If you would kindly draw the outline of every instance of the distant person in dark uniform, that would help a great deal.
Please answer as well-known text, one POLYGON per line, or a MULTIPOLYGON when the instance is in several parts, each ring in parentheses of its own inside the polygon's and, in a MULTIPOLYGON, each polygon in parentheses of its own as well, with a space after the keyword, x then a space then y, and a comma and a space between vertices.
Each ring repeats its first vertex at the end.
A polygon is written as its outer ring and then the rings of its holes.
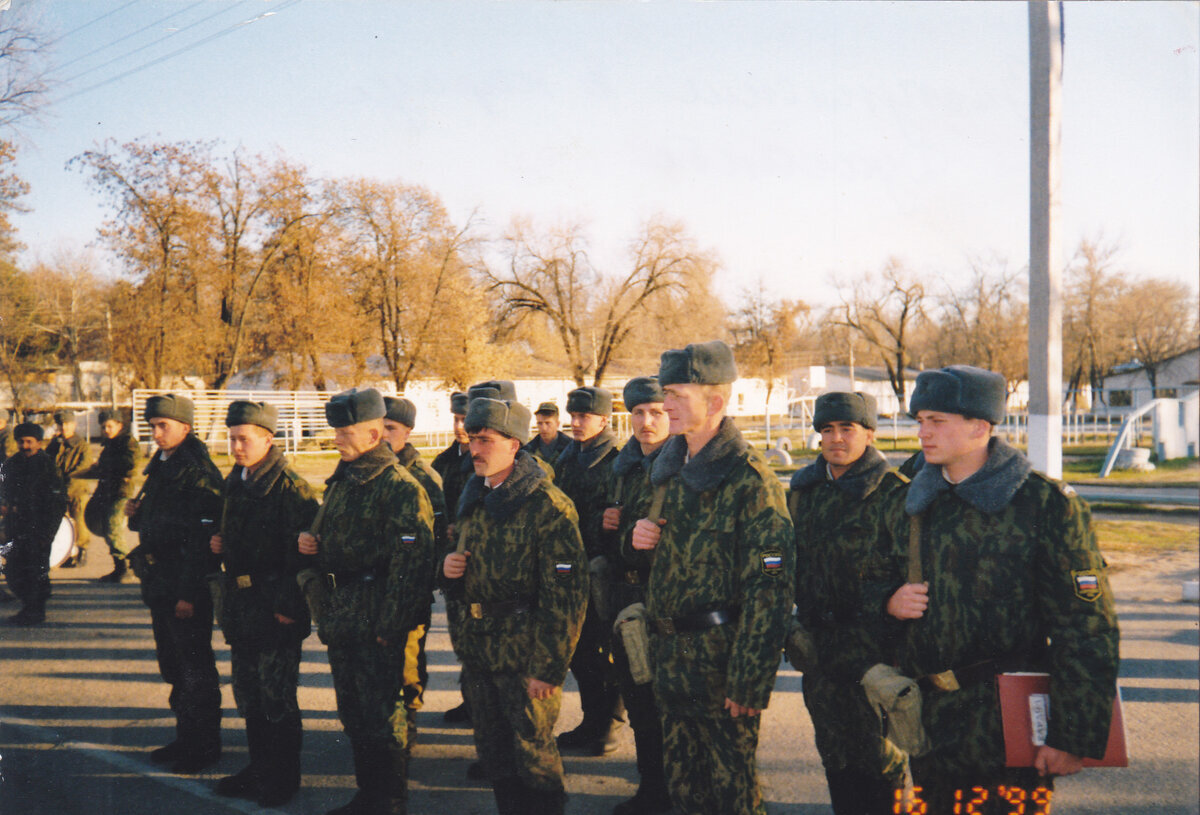
POLYGON ((129 553, 124 508, 133 491, 133 478, 140 456, 138 443, 127 431, 122 413, 115 410, 105 410, 99 413, 103 436, 101 453, 96 463, 79 475, 79 478, 97 479, 97 486, 86 506, 84 515, 90 532, 105 539, 114 564, 113 571, 99 578, 101 582, 119 583, 133 580, 128 570, 126 560, 129 553))
POLYGON ((81 476, 92 463, 88 440, 76 434, 77 422, 73 411, 64 409, 54 412, 54 419, 59 432, 48 446, 46 452, 54 462, 59 476, 63 480, 68 502, 67 511, 74 525, 76 551, 62 566, 66 568, 82 566, 86 563, 87 547, 90 537, 84 516, 85 502, 88 490, 87 485, 81 476))
POLYGON ((523 449, 552 465, 571 442, 571 437, 560 430, 560 414, 557 405, 552 402, 542 402, 534 413, 537 435, 524 445, 523 449))

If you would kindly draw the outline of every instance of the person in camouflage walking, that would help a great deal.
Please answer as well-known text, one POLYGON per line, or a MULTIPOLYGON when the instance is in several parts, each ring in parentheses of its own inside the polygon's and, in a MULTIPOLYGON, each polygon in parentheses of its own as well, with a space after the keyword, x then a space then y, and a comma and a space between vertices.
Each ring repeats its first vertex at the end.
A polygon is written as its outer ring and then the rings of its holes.
MULTIPOLYGON (((899 621, 893 664, 923 691, 922 721, 931 749, 911 762, 916 792, 930 813, 953 813, 966 801, 990 798, 989 811, 1008 812, 1015 800, 1048 799, 1053 777, 1080 771, 1083 757, 1101 757, 1105 753, 1118 669, 1118 625, 1104 560, 1097 547, 1088 506, 1068 485, 1035 472, 1024 455, 991 434, 993 426, 1003 421, 1007 394, 1005 378, 991 371, 957 365, 919 374, 908 411, 918 422, 924 465, 912 479, 905 501, 906 516, 917 519, 919 558, 910 559, 906 545, 913 522, 905 519, 892 535, 897 572, 910 580, 867 603, 899 621), (1050 673, 1050 726, 1032 768, 1006 768, 1004 742, 996 692, 997 673, 1043 671, 1050 673)), ((863 680, 870 694, 871 672, 863 680)))
POLYGON ((530 413, 520 403, 484 398, 472 400, 466 417, 475 476, 469 480, 460 499, 456 523, 459 546, 444 559, 441 574, 453 647, 463 666, 463 691, 471 707, 476 746, 486 776, 491 780, 500 815, 562 815, 565 802, 564 772, 552 732, 561 706, 562 684, 582 626, 588 590, 585 555, 572 503, 552 482, 532 455, 519 449, 529 435, 530 413))
POLYGON ((537 434, 522 448, 552 466, 571 441, 571 437, 560 430, 560 414, 558 406, 553 402, 542 402, 534 412, 537 434))
MULTIPOLYGON (((383 421, 385 437, 401 465, 420 483, 431 503, 434 514, 434 536, 439 554, 447 539, 446 527, 448 523, 441 478, 421 457, 419 452, 408 440, 415 425, 416 406, 407 398, 384 396, 386 414, 383 421)), ((431 622, 432 597, 430 597, 430 612, 421 623, 408 634, 405 648, 404 669, 404 693, 408 731, 406 745, 410 753, 417 736, 416 717, 423 704, 424 689, 429 684, 425 648, 428 629, 431 622)))
POLYGON ((760 453, 751 448, 725 413, 737 374, 731 351, 723 342, 713 341, 663 353, 658 378, 663 391, 672 434, 651 469, 651 485, 661 494, 662 517, 638 519, 630 539, 634 550, 655 552, 647 589, 647 613, 651 621, 655 695, 661 712, 668 786, 675 808, 690 815, 761 815, 765 810, 757 779, 756 756, 761 711, 767 707, 788 626, 793 600, 795 542, 782 486, 760 453))
POLYGON ((126 562, 129 551, 125 530, 124 506, 133 492, 133 476, 141 457, 137 441, 128 433, 121 412, 114 410, 101 410, 99 417, 104 437, 101 442, 102 448, 96 463, 78 476, 82 479, 97 479, 97 485, 86 506, 84 514, 89 531, 105 539, 114 565, 113 570, 98 579, 102 582, 122 583, 133 579, 126 562))
POLYGON ((82 566, 86 563, 89 534, 84 513, 88 490, 82 474, 91 466, 91 455, 88 440, 76 433, 77 423, 74 411, 63 409, 54 412, 54 419, 58 432, 45 451, 54 462, 57 471, 64 484, 68 501, 67 513, 73 521, 75 537, 74 542, 75 550, 69 559, 62 564, 63 568, 82 566))
MULTIPOLYGON (((623 389, 623 400, 631 415, 633 434, 614 460, 609 495, 609 507, 604 511, 602 523, 607 539, 606 556, 611 577, 609 607, 620 621, 623 612, 636 604, 644 604, 653 552, 636 551, 628 543, 635 522, 649 513, 653 492, 649 480, 651 469, 669 435, 669 420, 663 406, 664 394, 655 376, 630 379, 623 389)), ((620 690, 634 735, 640 783, 634 797, 614 807, 613 815, 637 815, 669 811, 671 805, 663 764, 661 724, 651 682, 633 676, 623 635, 612 638, 612 653, 620 690)))
POLYGON ((218 567, 209 543, 220 514, 221 477, 204 444, 192 432, 194 405, 186 396, 150 396, 143 411, 158 449, 145 469, 146 479, 139 496, 126 502, 129 529, 138 533, 140 544, 129 556, 130 564, 140 579, 141 597, 150 610, 156 653, 162 678, 171 686, 169 704, 176 717, 176 740, 151 752, 151 761, 172 764, 176 772, 195 772, 218 762, 220 755, 221 693, 212 645, 213 604, 206 577, 218 567))
MULTIPOLYGON (((602 516, 608 505, 608 494, 613 462, 618 454, 615 435, 609 426, 612 410, 612 394, 606 388, 582 387, 568 393, 566 409, 571 418, 572 440, 554 464, 555 482, 572 501, 578 514, 580 531, 588 557, 594 562, 605 555, 607 534, 602 530, 602 516)), ((570 667, 578 685, 583 718, 577 727, 558 736, 559 749, 577 751, 587 755, 602 755, 617 749, 617 734, 624 723, 618 683, 611 659, 611 620, 603 618, 594 601, 589 604, 580 640, 570 667)), ((591 579, 606 582, 602 574, 596 572, 591 579)))
POLYGON ((907 757, 881 734, 880 722, 857 681, 873 665, 883 660, 886 652, 877 635, 862 619, 862 580, 887 579, 888 563, 879 542, 902 514, 905 479, 890 471, 887 461, 873 445, 877 414, 874 397, 860 393, 830 392, 816 398, 812 425, 821 436, 821 453, 814 462, 794 473, 787 501, 796 533, 797 564, 796 591, 797 619, 816 641, 815 665, 797 665, 803 672, 804 701, 811 717, 835 815, 885 815, 892 812, 896 790, 904 786, 907 757))
POLYGON ((6 554, 5 573, 8 584, 22 608, 7 620, 11 625, 27 626, 41 624, 45 619, 45 607, 51 592, 49 576, 51 546, 66 507, 66 492, 52 460, 41 448, 43 428, 35 423, 21 423, 13 430, 19 451, 0 464, 0 517, 4 522, 6 539, 0 543, 12 543, 6 554))
POLYGON ((220 527, 210 540, 210 549, 223 560, 221 626, 231 650, 233 696, 245 723, 250 763, 236 774, 220 779, 215 788, 219 795, 251 799, 266 807, 280 806, 291 799, 299 787, 302 726, 297 694, 302 643, 312 630, 308 609, 291 570, 298 533, 308 528, 317 510, 318 502, 309 484, 293 470, 273 441, 278 419, 277 407, 266 403, 238 400, 229 404, 225 420, 235 464, 224 483, 220 527))
POLYGON ((338 815, 403 815, 407 805, 407 726, 402 684, 404 651, 408 633, 427 617, 433 573, 433 507, 419 483, 399 463, 384 437, 385 404, 377 390, 349 390, 333 396, 325 406, 327 422, 334 428, 340 462, 328 480, 322 507, 310 530, 298 536, 299 568, 307 591, 312 593, 319 638, 327 646, 338 711, 353 751, 357 791, 351 802, 332 811, 338 815))

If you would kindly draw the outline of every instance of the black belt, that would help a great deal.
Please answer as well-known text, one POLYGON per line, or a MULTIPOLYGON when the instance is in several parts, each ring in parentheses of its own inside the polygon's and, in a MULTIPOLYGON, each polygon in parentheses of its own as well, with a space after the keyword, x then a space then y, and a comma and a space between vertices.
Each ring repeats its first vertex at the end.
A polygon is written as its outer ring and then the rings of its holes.
POLYGON ((486 617, 496 617, 533 611, 533 606, 528 600, 516 599, 515 600, 499 601, 483 603, 473 602, 468 604, 469 615, 474 619, 482 619, 486 617))
POLYGON ((735 610, 715 610, 689 614, 671 618, 653 618, 653 626, 655 631, 661 635, 672 635, 699 631, 736 621, 739 613, 735 610))
POLYGON ((373 569, 352 570, 326 573, 324 577, 330 589, 336 589, 339 584, 360 583, 368 583, 381 578, 383 570, 372 568, 373 569))

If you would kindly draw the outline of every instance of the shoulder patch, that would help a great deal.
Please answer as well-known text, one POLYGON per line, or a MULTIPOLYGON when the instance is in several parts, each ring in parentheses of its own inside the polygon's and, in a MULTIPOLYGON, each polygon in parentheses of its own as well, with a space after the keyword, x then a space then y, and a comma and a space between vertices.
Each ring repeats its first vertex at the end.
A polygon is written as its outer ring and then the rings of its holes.
POLYGON ((1077 494, 1076 490, 1068 483, 1059 481, 1058 484, 1060 492, 1067 497, 1071 497, 1077 494))
POLYGON ((565 580, 570 578, 573 572, 573 564, 569 562, 556 562, 555 567, 555 573, 557 578, 561 580, 565 580))
POLYGON ((1087 602, 1095 602, 1101 595, 1099 570, 1073 570, 1071 574, 1075 596, 1087 602))
POLYGON ((771 550, 760 555, 762 573, 767 576, 776 577, 783 575, 783 557, 781 552, 777 550, 771 550))
POLYGON ((417 536, 413 534, 402 534, 400 537, 401 543, 405 545, 410 545, 416 543, 417 536))

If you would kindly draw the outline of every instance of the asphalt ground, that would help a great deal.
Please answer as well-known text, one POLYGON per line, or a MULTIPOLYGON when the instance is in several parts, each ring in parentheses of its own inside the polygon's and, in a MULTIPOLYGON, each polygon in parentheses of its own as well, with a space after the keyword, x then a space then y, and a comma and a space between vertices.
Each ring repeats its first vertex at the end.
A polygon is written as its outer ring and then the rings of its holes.
MULTIPOLYGON (((141 815, 182 812, 192 815, 259 811, 253 803, 219 798, 210 791, 216 778, 239 770, 245 760, 245 739, 228 684, 229 652, 216 633, 224 700, 224 756, 213 770, 197 776, 174 775, 149 762, 146 751, 173 738, 166 688, 158 676, 148 615, 135 585, 107 586, 94 580, 109 568, 109 559, 94 548, 92 562, 82 570, 55 570, 47 623, 35 628, 0 627, 0 815, 78 813, 141 815)), ((1115 577, 1122 631, 1121 677, 1132 763, 1128 769, 1091 769, 1057 783, 1055 813, 1197 813, 1200 782, 1200 622, 1195 604, 1179 603, 1178 580, 1195 578, 1197 558, 1193 552, 1147 578, 1127 570, 1115 577)), ((490 789, 465 777, 474 752, 469 730, 443 724, 441 713, 458 703, 457 668, 439 604, 429 639, 430 685, 411 768, 410 812, 416 815, 465 815, 494 812, 490 789)), ((801 676, 783 665, 764 721, 758 759, 769 812, 775 815, 828 812, 828 798, 801 692, 801 676)), ((348 800, 354 790, 350 751, 338 721, 325 651, 314 635, 305 642, 300 694, 305 726, 302 791, 282 812, 321 813, 348 800)), ((634 792, 636 781, 632 735, 626 729, 619 751, 605 758, 566 757, 570 813, 606 813, 634 792)), ((573 728, 580 718, 577 691, 568 679, 558 730, 573 728)), ((13 605, 0 607, 6 617, 13 605)))

